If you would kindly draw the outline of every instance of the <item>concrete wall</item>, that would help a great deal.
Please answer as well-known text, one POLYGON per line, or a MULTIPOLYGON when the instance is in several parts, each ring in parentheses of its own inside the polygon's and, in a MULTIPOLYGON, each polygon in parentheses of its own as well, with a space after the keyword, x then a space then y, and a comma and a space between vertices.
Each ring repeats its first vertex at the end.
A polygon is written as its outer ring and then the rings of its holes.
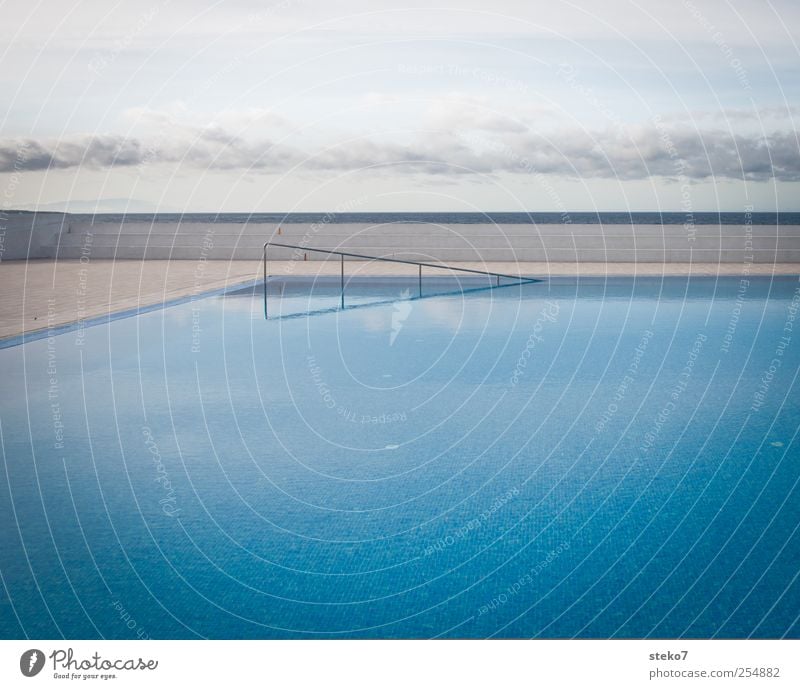
POLYGON ((60 235, 67 232, 68 226, 68 215, 64 213, 34 213, 0 212, 0 256, 0 260, 9 260, 29 258, 54 258, 55 247, 60 235))
MULTIPOLYGON (((446 225, 399 223, 379 225, 357 224, 292 223, 283 225, 279 236, 274 224, 101 222, 94 224, 75 220, 64 214, 37 214, 24 214, 23 218, 9 222, 3 258, 80 258, 83 254, 96 258, 139 259, 247 259, 260 258, 264 240, 378 256, 434 261, 459 261, 704 262, 800 262, 800 226, 698 225, 689 231, 682 225, 530 225, 452 224, 446 225), (31 254, 27 253, 28 240, 32 235, 31 254)), ((270 259, 284 259, 298 255, 292 249, 271 248, 270 259)), ((305 250, 308 260, 323 260, 325 255, 305 250)))

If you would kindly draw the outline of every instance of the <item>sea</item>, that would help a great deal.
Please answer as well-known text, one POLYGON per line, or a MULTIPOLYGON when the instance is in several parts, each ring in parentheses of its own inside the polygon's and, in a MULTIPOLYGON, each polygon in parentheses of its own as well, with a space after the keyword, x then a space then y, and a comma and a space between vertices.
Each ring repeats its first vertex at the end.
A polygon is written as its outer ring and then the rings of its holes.
POLYGON ((501 224, 632 224, 675 225, 689 224, 700 225, 800 225, 800 212, 697 212, 693 213, 671 212, 438 212, 331 212, 279 213, 127 213, 70 214, 74 220, 89 222, 159 222, 270 223, 361 223, 374 224, 397 223, 474 224, 496 223, 501 224))

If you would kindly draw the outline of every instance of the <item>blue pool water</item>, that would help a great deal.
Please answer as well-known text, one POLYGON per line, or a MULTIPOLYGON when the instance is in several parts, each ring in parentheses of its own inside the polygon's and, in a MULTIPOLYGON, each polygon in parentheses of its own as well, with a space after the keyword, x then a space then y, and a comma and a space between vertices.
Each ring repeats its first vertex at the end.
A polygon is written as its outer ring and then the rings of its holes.
POLYGON ((800 475, 798 386, 800 281, 789 279, 565 279, 482 291, 480 281, 426 284, 429 296, 418 300, 415 281, 351 282, 344 311, 338 310, 338 283, 271 287, 272 320, 264 322, 260 292, 249 288, 0 349, 2 470, 0 493, 0 636, 60 638, 623 637, 799 637, 800 633, 800 475))

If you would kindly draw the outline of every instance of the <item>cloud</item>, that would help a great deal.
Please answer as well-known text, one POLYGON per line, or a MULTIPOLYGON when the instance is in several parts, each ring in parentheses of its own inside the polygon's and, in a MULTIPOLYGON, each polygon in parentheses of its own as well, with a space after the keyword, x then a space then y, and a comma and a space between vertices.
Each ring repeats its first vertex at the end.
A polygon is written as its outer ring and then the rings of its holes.
POLYGON ((0 142, 0 171, 6 172, 26 170, 61 169, 85 165, 91 167, 109 167, 116 164, 122 166, 137 164, 141 159, 142 154, 140 142, 119 136, 99 136, 81 135, 74 137, 66 138, 58 142, 42 142, 30 139, 0 142))
POLYGON ((202 171, 229 170, 284 173, 294 168, 304 171, 331 172, 391 168, 393 173, 419 173, 431 175, 495 174, 508 173, 523 175, 539 173, 571 177, 634 180, 654 177, 702 180, 713 178, 800 181, 800 151, 796 134, 790 131, 761 135, 736 134, 722 130, 699 131, 665 124, 598 131, 560 129, 544 132, 515 126, 503 132, 476 121, 472 130, 421 134, 407 143, 359 138, 312 150, 305 150, 266 139, 248 139, 220 125, 200 127, 177 126, 149 139, 111 135, 65 137, 56 141, 18 140, 0 141, 0 172, 77 168, 104 169, 169 164, 202 171))
POLYGON ((299 154, 288 147, 277 146, 267 141, 249 142, 219 126, 210 126, 197 131, 193 137, 165 135, 146 140, 118 135, 77 135, 49 141, 28 140, 0 140, 0 172, 51 170, 82 167, 92 169, 132 167, 166 163, 182 164, 200 169, 244 169, 281 171, 300 160, 299 154))
MULTIPOLYGON (((423 125, 432 129, 447 131, 457 129, 483 130, 504 133, 520 133, 529 130, 525 119, 531 115, 528 111, 522 112, 520 107, 515 104, 512 115, 495 108, 489 98, 462 93, 452 93, 432 100, 424 116, 423 125)), ((543 116, 544 110, 535 113, 539 119, 543 116)))
POLYGON ((771 126, 779 125, 785 128, 792 128, 794 121, 800 117, 800 106, 790 105, 774 106, 743 108, 721 108, 713 110, 697 110, 669 113, 662 116, 663 120, 672 123, 679 123, 697 125, 711 122, 718 126, 750 124, 761 126, 767 124, 771 126))

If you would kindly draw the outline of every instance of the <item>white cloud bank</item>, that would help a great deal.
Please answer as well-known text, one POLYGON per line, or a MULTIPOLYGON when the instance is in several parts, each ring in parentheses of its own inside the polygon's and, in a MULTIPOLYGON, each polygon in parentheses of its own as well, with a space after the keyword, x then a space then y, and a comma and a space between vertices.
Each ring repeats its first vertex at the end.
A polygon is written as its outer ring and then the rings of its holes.
POLYGON ((277 173, 286 173, 292 170, 321 171, 352 171, 391 167, 392 174, 423 173, 433 175, 515 173, 522 175, 537 173, 574 177, 637 180, 659 177, 701 180, 718 179, 800 181, 800 149, 796 132, 788 131, 760 135, 736 134, 718 129, 696 131, 662 124, 600 131, 558 129, 544 133, 517 127, 498 133, 493 126, 464 132, 419 133, 406 143, 369 138, 356 138, 310 149, 281 143, 273 139, 245 137, 220 125, 201 127, 175 126, 168 132, 147 138, 112 135, 70 135, 57 140, 0 140, 0 172, 58 170, 73 168, 107 169, 170 164, 203 171, 224 170, 277 173))

